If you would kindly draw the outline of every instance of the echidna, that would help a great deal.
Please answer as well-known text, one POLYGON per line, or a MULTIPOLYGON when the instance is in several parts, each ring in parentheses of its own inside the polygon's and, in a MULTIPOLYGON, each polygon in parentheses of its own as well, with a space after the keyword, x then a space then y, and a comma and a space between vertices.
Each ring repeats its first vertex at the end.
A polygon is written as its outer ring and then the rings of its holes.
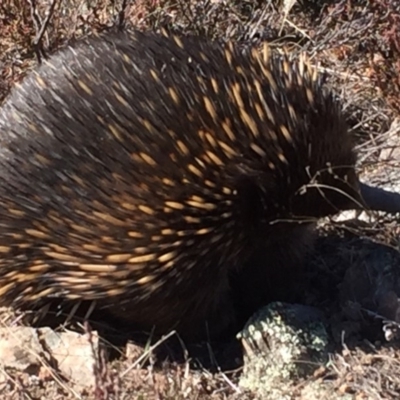
MULTIPOLYGON (((263 244, 272 251, 283 246, 288 258, 301 255, 305 232, 316 218, 364 205, 354 167, 356 156, 338 103, 306 61, 254 50, 242 52, 232 45, 224 45, 193 37, 180 37, 135 32, 103 35, 82 40, 62 50, 32 72, 10 95, 0 111, 0 304, 23 308, 35 307, 58 300, 67 302, 92 301, 120 319, 143 328, 164 332, 173 328, 190 337, 205 331, 216 334, 235 323, 235 313, 232 305, 231 274, 252 279, 251 267, 243 268, 252 253, 263 244)), ((280 266, 267 262, 264 270, 257 270, 264 280, 280 266)))

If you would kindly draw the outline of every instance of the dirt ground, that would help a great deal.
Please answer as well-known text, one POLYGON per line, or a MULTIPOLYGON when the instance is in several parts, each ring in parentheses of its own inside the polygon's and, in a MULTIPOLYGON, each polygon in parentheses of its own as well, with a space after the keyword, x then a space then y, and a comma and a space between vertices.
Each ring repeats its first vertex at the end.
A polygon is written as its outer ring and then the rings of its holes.
MULTIPOLYGON (((400 2, 396 0, 324 0, 295 1, 151 0, 124 1, 106 0, 1 0, 0 5, 0 102, 4 99, 13 85, 20 81, 37 62, 69 42, 94 31, 109 31, 120 27, 159 30, 163 27, 180 34, 193 33, 220 40, 232 40, 243 46, 256 45, 265 39, 275 48, 287 47, 294 53, 306 52, 318 69, 327 74, 328 83, 341 98, 348 123, 357 140, 360 175, 366 180, 385 187, 396 182, 400 191, 400 155, 382 158, 382 154, 393 146, 399 147, 400 71, 400 2)), ((320 367, 312 376, 285 383, 283 390, 292 399, 400 399, 400 353, 398 339, 385 340, 380 315, 363 312, 364 302, 346 302, 346 276, 352 271, 356 277, 372 254, 391 254, 393 262, 399 267, 400 233, 397 220, 384 215, 374 215, 374 219, 366 223, 345 224, 334 219, 325 222, 320 226, 321 235, 315 254, 308 266, 308 286, 302 302, 320 308, 328 316, 334 347, 329 365, 320 367), (325 387, 323 394, 316 389, 322 381, 325 387)), ((113 349, 119 354, 109 359, 101 352, 93 354, 95 385, 93 389, 78 392, 55 370, 43 364, 46 373, 33 376, 27 372, 3 371, 6 379, 1 382, 0 398, 11 399, 254 399, 256 395, 244 391, 237 385, 241 369, 240 361, 225 369, 216 361, 206 368, 193 358, 182 361, 158 361, 153 345, 145 349, 132 346, 129 352, 124 348, 113 349)), ((4 314, 3 325, 8 326, 16 321, 4 314)), ((213 349, 205 346, 207 357, 214 360, 213 349)))

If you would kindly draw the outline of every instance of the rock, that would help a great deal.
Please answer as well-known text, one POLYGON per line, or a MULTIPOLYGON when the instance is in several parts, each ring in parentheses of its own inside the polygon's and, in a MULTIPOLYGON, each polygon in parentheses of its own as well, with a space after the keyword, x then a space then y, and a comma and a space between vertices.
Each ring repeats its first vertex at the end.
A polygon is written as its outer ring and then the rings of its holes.
POLYGON ((244 351, 244 364, 243 373, 239 383, 242 388, 248 389, 264 398, 272 399, 276 398, 283 399, 288 398, 281 391, 284 383, 294 378, 304 377, 310 374, 319 367, 328 361, 328 348, 329 340, 322 313, 315 309, 307 306, 277 302, 264 307, 251 318, 238 336, 242 343, 244 351))
POLYGON ((95 360, 93 355, 98 353, 99 343, 98 334, 91 332, 91 343, 87 336, 68 331, 59 333, 47 328, 36 329, 27 327, 9 327, 0 329, 0 366, 6 370, 11 369, 44 379, 54 373, 64 378, 77 389, 93 387, 95 383, 94 366, 95 360))
POLYGON ((359 321, 366 325, 370 324, 372 319, 383 321, 383 327, 385 338, 391 340, 400 338, 400 254, 395 250, 389 247, 370 242, 365 244, 360 252, 353 256, 352 264, 346 272, 343 282, 339 287, 339 296, 341 305, 345 315, 355 321, 359 321))

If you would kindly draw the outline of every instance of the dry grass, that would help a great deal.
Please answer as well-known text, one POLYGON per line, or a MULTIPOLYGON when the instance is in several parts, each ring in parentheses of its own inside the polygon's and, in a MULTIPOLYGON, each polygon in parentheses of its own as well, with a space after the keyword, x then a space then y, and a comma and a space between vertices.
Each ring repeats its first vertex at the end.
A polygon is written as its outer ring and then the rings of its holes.
MULTIPOLYGON (((285 13, 283 2, 244 0, 139 0, 135 1, 89 0, 1 0, 0 8, 0 101, 4 99, 11 87, 23 77, 36 62, 67 43, 91 32, 134 27, 141 30, 166 28, 182 34, 195 33, 219 40, 235 39, 242 47, 268 40, 275 47, 287 46, 294 52, 306 51, 320 70, 326 72, 329 84, 342 100, 349 124, 358 139, 361 171, 367 172, 383 166, 378 154, 386 146, 388 134, 400 132, 396 123, 400 110, 400 31, 396 28, 400 23, 400 2, 396 0, 354 1, 350 0, 326 1, 305 0, 296 2, 285 13)), ((286 389, 294 399, 340 398, 346 393, 356 399, 398 399, 400 391, 400 352, 394 344, 382 344, 375 335, 373 344, 365 338, 355 322, 346 320, 337 301, 336 285, 340 283, 347 265, 351 262, 351 243, 327 246, 322 244, 319 250, 324 257, 315 259, 313 265, 319 265, 313 271, 310 278, 312 286, 308 298, 310 304, 318 305, 327 311, 335 328, 337 346, 330 366, 322 368, 308 380, 293 382, 286 389), (348 333, 343 342, 341 334, 345 329, 348 333), (337 253, 348 255, 337 259, 337 253), (320 385, 324 381, 323 393, 320 385)), ((146 362, 123 355, 110 362, 104 353, 94 351, 93 373, 96 379, 95 388, 89 392, 78 393, 55 372, 34 377, 26 373, 6 373, 0 396, 5 399, 210 399, 252 399, 254 395, 243 393, 237 386, 238 372, 212 372, 203 368, 192 369, 190 361, 180 362, 167 361, 156 364, 152 346, 143 357, 146 362)), ((380 218, 369 230, 362 230, 363 235, 398 247, 398 232, 394 235, 392 221, 380 218)), ((386 165, 399 177, 399 165, 392 161, 386 165)), ((332 223, 324 230, 341 233, 332 223)))

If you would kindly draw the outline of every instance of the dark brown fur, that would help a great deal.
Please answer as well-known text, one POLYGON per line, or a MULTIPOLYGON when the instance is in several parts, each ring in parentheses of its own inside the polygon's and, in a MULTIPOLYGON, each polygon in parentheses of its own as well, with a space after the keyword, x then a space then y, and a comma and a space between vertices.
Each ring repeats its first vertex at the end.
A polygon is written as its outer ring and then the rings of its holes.
POLYGON ((135 33, 113 35, 85 40, 60 52, 32 73, 10 96, 0 112, 0 267, 0 301, 19 307, 33 307, 54 300, 94 300, 122 320, 150 329, 155 325, 159 333, 175 327, 183 334, 194 336, 204 331, 206 322, 211 333, 218 333, 234 323, 231 283, 248 313, 263 302, 269 283, 277 270, 296 264, 310 241, 304 234, 313 220, 353 206, 352 198, 359 201, 353 149, 339 106, 306 65, 283 56, 264 58, 252 52, 242 54, 237 50, 194 38, 172 39, 160 35, 135 33), (249 256, 261 249, 271 255, 262 267, 249 263, 249 256))

